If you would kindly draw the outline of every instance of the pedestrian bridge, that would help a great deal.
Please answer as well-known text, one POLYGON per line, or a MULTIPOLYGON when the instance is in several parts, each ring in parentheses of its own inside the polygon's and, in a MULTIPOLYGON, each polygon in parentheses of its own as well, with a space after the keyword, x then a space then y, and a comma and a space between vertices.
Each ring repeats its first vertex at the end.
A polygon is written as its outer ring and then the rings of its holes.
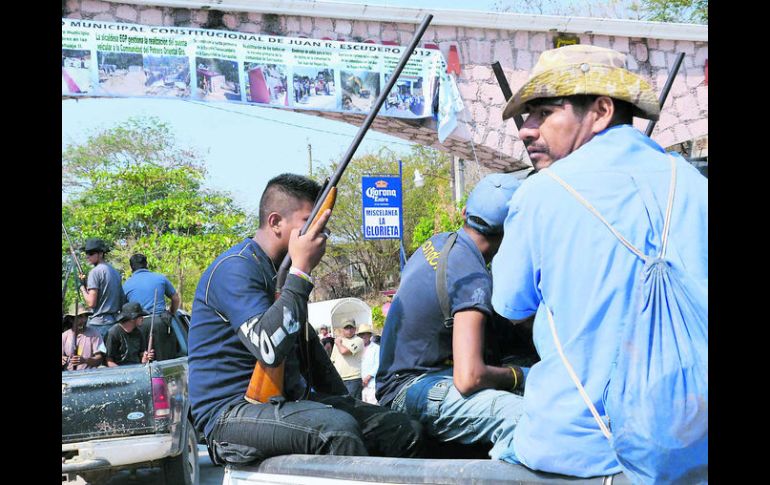
MULTIPOLYGON (((684 52, 684 60, 652 136, 661 146, 678 148, 690 157, 707 157, 708 113, 708 26, 605 19, 393 7, 346 4, 325 1, 271 0, 256 2, 245 0, 66 0, 61 15, 66 18, 203 28, 275 35, 407 46, 423 17, 430 12, 434 19, 422 39, 423 46, 440 49, 456 73, 457 84, 465 109, 459 116, 458 127, 443 144, 438 141, 435 120, 408 120, 384 117, 376 117, 371 129, 454 154, 458 159, 475 160, 492 171, 516 171, 531 167, 513 121, 502 122, 501 115, 505 102, 491 67, 492 62, 499 61, 514 92, 525 82, 540 53, 557 45, 574 42, 612 48, 626 54, 629 69, 646 77, 657 91, 661 91, 678 52, 684 52)), ((303 113, 360 125, 365 115, 334 112, 299 111, 303 113)), ((637 127, 645 129, 647 120, 636 119, 637 127)))

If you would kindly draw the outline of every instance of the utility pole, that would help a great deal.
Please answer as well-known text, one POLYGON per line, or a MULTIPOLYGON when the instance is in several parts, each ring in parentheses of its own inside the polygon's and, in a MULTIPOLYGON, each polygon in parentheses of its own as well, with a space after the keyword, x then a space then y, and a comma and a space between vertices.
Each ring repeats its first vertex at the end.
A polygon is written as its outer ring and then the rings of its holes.
POLYGON ((454 193, 454 201, 457 202, 461 200, 464 194, 465 176, 465 161, 457 156, 452 156, 452 177, 454 193))
POLYGON ((312 157, 312 146, 309 142, 309 138, 308 141, 308 146, 307 144, 308 150, 308 176, 311 177, 313 176, 312 157))

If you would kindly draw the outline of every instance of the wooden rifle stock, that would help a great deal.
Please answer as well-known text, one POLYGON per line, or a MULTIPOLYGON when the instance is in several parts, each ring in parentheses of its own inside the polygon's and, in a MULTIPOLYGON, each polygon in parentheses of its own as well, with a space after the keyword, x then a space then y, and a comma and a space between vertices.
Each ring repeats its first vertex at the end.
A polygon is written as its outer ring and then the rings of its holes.
MULTIPOLYGON (((428 14, 424 17, 408 47, 404 50, 398 63, 385 86, 380 93, 340 163, 321 192, 308 220, 300 231, 300 235, 304 235, 308 230, 328 208, 332 208, 336 199, 337 185, 342 175, 376 116, 390 93, 432 19, 432 15, 428 14)), ((253 373, 245 396, 246 400, 252 403, 266 403, 270 397, 283 394, 283 382, 285 362, 273 367, 266 366, 258 360, 253 373)), ((284 258, 277 272, 276 283, 276 301, 285 282, 291 265, 291 257, 287 254, 284 258)), ((309 332, 306 322, 300 322, 304 328, 305 348, 305 357, 310 353, 307 345, 309 332)), ((307 391, 313 385, 309 381, 307 391)))
MULTIPOLYGON (((285 362, 281 362, 278 366, 273 367, 269 367, 257 360, 245 397, 246 400, 252 403, 266 403, 271 397, 283 395, 283 385, 285 366, 285 362)), ((323 201, 318 212, 311 222, 311 226, 316 224, 327 209, 333 209, 336 199, 337 190, 336 187, 332 187, 327 196, 323 201)), ((276 288, 275 301, 280 297, 280 288, 276 288)))

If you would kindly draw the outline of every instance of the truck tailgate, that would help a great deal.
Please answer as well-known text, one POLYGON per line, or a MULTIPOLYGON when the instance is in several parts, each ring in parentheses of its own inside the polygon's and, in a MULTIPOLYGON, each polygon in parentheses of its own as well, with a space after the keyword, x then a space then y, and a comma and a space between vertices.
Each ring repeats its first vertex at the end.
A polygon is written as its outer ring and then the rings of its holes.
POLYGON ((111 368, 104 368, 62 373, 62 443, 74 442, 109 437, 116 437, 150 433, 154 433, 153 403, 151 391, 151 375, 149 366, 138 364, 111 368))

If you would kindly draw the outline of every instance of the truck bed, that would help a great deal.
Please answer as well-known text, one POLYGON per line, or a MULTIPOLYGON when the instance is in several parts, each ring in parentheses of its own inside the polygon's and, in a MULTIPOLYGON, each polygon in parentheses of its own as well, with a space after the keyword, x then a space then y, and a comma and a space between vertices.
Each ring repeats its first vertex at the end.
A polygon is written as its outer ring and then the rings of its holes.
POLYGON ((581 485, 611 483, 615 485, 630 485, 628 478, 622 474, 614 475, 611 482, 603 477, 579 478, 533 471, 525 467, 488 459, 419 459, 305 455, 295 454, 269 458, 255 466, 226 466, 223 485, 292 484, 366 484, 377 483, 400 484, 551 484, 566 484, 581 485))

